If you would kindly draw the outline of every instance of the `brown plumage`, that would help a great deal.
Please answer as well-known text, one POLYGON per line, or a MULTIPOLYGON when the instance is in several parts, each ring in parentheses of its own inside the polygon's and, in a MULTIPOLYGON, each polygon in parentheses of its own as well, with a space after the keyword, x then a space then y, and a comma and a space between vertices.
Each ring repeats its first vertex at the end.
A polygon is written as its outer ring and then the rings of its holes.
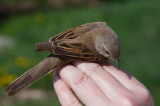
POLYGON ((36 51, 38 52, 44 50, 45 50, 51 53, 49 56, 37 65, 29 70, 14 81, 6 88, 6 90, 10 96, 16 94, 23 89, 27 87, 36 81, 50 72, 54 71, 55 70, 61 66, 69 62, 74 61, 86 61, 91 62, 102 63, 107 60, 110 59, 114 61, 119 64, 118 62, 121 50, 120 43, 120 42, 115 32, 104 22, 92 22, 94 23, 89 23, 72 28, 65 31, 49 39, 49 41, 35 44, 37 48, 36 51))

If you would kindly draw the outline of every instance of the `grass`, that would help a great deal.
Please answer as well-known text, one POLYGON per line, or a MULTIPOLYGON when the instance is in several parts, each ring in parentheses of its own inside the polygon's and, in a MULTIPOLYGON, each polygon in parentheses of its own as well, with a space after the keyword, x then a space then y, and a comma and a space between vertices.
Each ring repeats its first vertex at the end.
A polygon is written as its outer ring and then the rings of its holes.
MULTIPOLYGON (((8 18, 0 24, 0 34, 5 36, 14 40, 14 46, 11 48, 6 50, 0 54, 0 67, 5 67, 8 74, 20 75, 40 61, 49 54, 45 52, 39 53, 35 53, 34 43, 44 41, 64 30, 68 29, 75 26, 90 22, 99 21, 106 21, 115 31, 118 35, 120 39, 122 46, 122 53, 120 61, 121 65, 121 68, 129 72, 145 85, 150 91, 153 96, 154 100, 156 106, 160 105, 160 90, 160 73, 159 69, 160 47, 159 49, 160 41, 159 43, 160 37, 160 21, 159 23, 160 15, 160 2, 134 2, 130 1, 124 3, 114 2, 107 4, 102 4, 98 7, 90 8, 91 7, 72 8, 64 10, 39 10, 39 11, 27 14, 16 15, 8 18), (23 57, 27 61, 24 66, 20 66, 16 64, 16 58, 23 57)), ((53 89, 51 79, 45 76, 44 78, 32 85, 31 88, 46 89, 53 89)), ((47 100, 43 102, 49 105, 48 106, 58 102, 47 100)), ((35 104, 42 105, 41 102, 34 101, 35 104)), ((26 103, 21 103, 15 103, 16 106, 21 105, 26 103)), ((0 75, 4 75, 1 72, 0 75)))
POLYGON ((54 106, 52 105, 56 106, 60 106, 60 105, 57 98, 53 99, 51 97, 51 99, 37 100, 30 100, 22 101, 24 100, 20 101, 16 101, 8 102, 4 104, 0 105, 3 106, 47 106, 45 105, 50 106, 54 106))

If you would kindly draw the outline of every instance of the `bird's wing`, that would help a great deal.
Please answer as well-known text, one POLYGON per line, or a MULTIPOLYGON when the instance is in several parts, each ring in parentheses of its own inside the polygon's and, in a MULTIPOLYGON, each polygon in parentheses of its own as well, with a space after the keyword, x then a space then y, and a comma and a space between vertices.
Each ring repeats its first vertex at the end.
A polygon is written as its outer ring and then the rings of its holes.
POLYGON ((99 57, 94 54, 92 50, 85 45, 84 42, 78 41, 80 40, 76 40, 75 41, 76 37, 80 37, 80 36, 85 34, 90 31, 97 28, 102 28, 107 27, 107 24, 104 22, 95 22, 93 23, 89 23, 72 28, 67 30, 63 32, 62 32, 54 37, 53 37, 48 41, 52 43, 53 54, 54 53, 55 55, 59 55, 67 57, 70 59, 77 60, 89 61, 96 62, 101 61, 99 57))
POLYGON ((78 35, 87 33, 87 32, 92 30, 96 28, 103 28, 107 27, 107 24, 104 22, 92 22, 94 23, 89 23, 85 24, 72 28, 69 29, 60 33, 53 37, 48 40, 51 42, 58 41, 59 40, 72 39, 78 36, 78 35))
POLYGON ((74 31, 77 27, 73 28, 72 28, 60 33, 57 35, 49 39, 49 42, 54 42, 55 41, 68 39, 72 39, 78 36, 78 35, 74 33, 74 31))
POLYGON ((53 52, 55 55, 59 55, 63 56, 67 58, 67 57, 74 60, 82 60, 89 61, 93 61, 97 60, 94 58, 97 58, 93 53, 88 47, 84 45, 85 44, 79 41, 71 41, 61 40, 63 41, 58 41, 56 42, 55 40, 54 45, 56 46, 53 46, 53 52))

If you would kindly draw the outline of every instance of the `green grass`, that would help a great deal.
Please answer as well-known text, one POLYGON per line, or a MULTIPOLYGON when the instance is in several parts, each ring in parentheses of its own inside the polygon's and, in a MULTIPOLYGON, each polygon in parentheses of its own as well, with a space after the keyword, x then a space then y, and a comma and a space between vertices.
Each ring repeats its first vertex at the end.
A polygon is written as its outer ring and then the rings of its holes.
MULTIPOLYGON (((43 10, 28 14, 15 15, 5 20, 0 26, 0 34, 4 35, 11 38, 15 41, 15 45, 10 49, 8 49, 0 54, 0 66, 7 67, 8 73, 13 74, 20 75, 40 61, 49 54, 45 52, 39 53, 35 53, 34 50, 35 50, 34 43, 48 40, 51 37, 55 35, 60 32, 75 26, 90 22, 99 21, 106 21, 115 31, 118 35, 120 39, 122 46, 122 53, 120 61, 121 65, 121 68, 127 71, 133 75, 147 87, 150 91, 154 98, 155 106, 160 106, 160 83, 160 73, 159 69, 160 61, 159 63, 160 55, 160 35, 160 21, 159 23, 160 15, 160 2, 134 2, 130 1, 130 2, 121 3, 115 2, 107 4, 102 4, 98 7, 94 8, 85 7, 77 8, 72 8, 64 10, 43 10), (29 60, 30 64, 24 67, 18 67, 15 63, 15 59, 20 56, 24 57, 29 60)), ((45 89, 53 89, 51 81, 47 76, 31 86, 32 88, 45 89)), ((49 103, 48 106, 52 104, 49 103)))
POLYGON ((58 103, 58 99, 54 99, 50 98, 52 99, 37 100, 30 100, 22 101, 24 100, 20 101, 16 101, 8 102, 0 106, 60 106, 59 101, 58 103))

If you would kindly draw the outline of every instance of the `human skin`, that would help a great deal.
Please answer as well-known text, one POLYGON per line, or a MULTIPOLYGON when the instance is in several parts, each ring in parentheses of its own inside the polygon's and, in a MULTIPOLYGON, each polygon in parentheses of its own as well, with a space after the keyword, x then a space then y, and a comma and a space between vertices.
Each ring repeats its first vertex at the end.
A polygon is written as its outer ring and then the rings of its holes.
POLYGON ((57 73, 54 73, 53 78, 53 84, 55 91, 62 106, 82 106, 82 102, 84 105, 91 106, 154 106, 152 97, 150 93, 146 87, 134 77, 128 73, 122 70, 117 68, 108 62, 105 63, 100 65, 101 64, 82 62, 72 62, 74 63, 70 64, 64 66, 58 70, 57 69, 57 73))

